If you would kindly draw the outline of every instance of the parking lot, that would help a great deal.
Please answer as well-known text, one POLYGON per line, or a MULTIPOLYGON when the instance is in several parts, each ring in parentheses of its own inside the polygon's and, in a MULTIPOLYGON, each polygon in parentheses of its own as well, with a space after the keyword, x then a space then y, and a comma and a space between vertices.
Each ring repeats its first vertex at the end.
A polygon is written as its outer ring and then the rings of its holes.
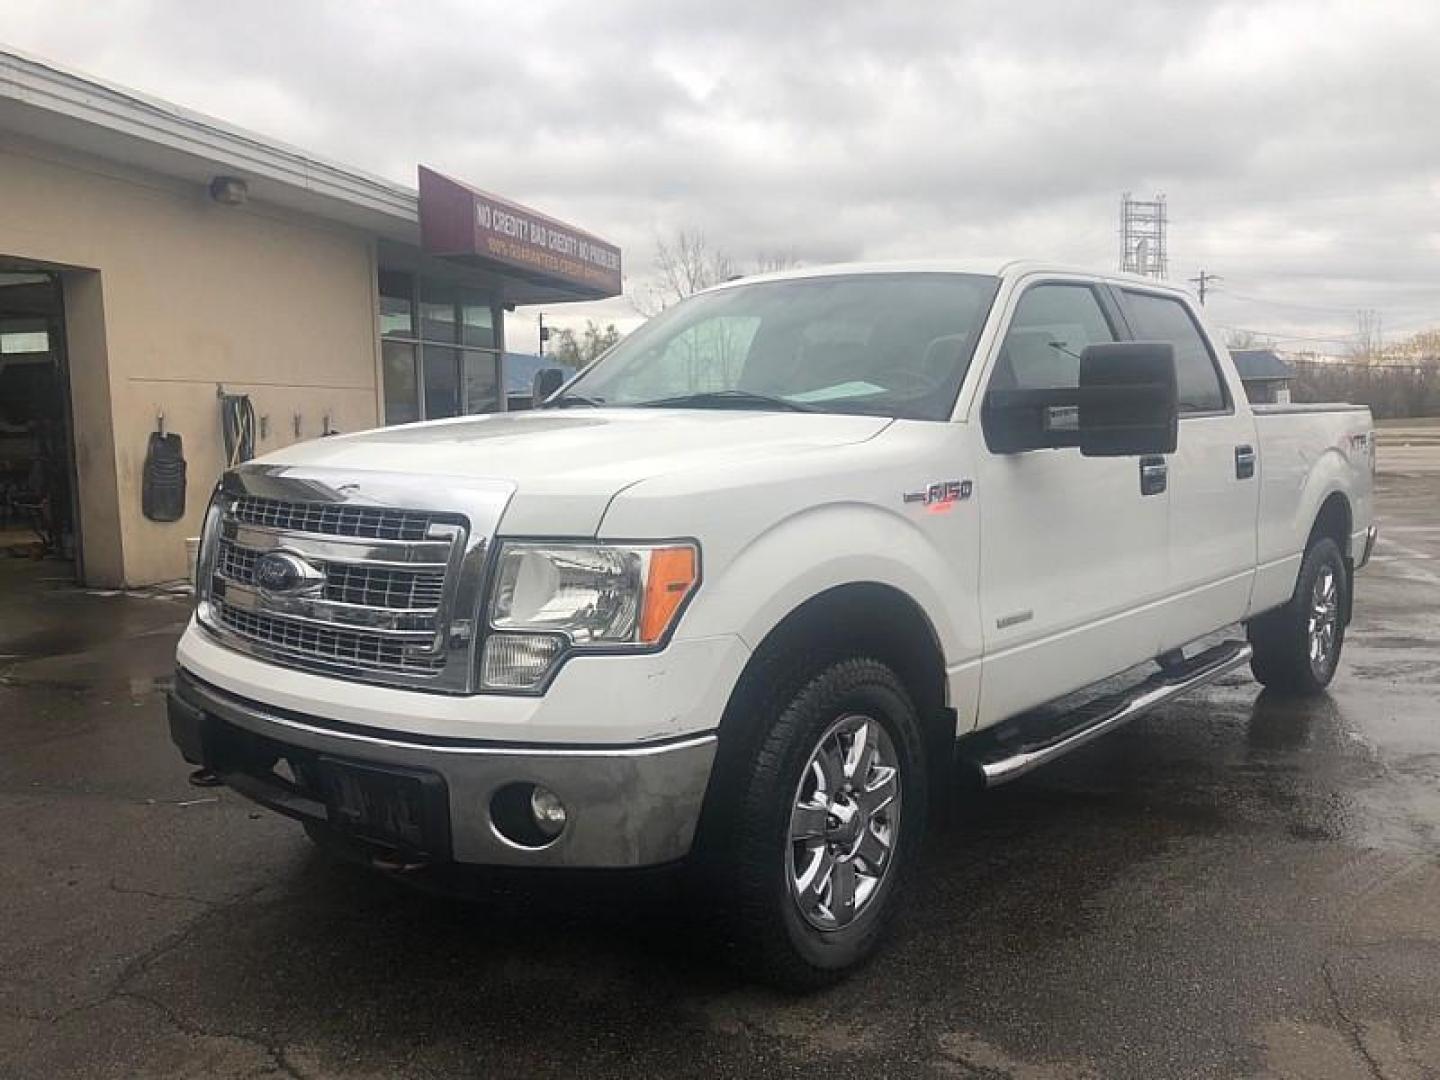
POLYGON ((1379 482, 1380 546, 1360 582, 1343 668, 1329 696, 1300 705, 1272 698, 1238 674, 998 793, 964 798, 931 838, 924 871, 888 949, 853 980, 827 993, 792 999, 749 985, 704 948, 668 877, 487 879, 463 899, 424 893, 319 855, 296 827, 221 789, 192 788, 164 727, 163 692, 186 607, 178 598, 87 594, 65 585, 61 566, 0 559, 0 1076, 807 1076, 1412 1078, 1440 1075, 1440 427, 1385 430, 1379 482))

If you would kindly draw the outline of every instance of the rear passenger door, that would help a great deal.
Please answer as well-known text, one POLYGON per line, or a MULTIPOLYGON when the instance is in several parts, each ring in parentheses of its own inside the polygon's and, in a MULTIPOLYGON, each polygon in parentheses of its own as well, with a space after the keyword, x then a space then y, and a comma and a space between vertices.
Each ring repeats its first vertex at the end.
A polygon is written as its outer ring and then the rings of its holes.
POLYGON ((1170 515, 1167 571, 1169 599, 1163 619, 1161 649, 1174 648, 1246 615, 1256 559, 1258 490, 1257 446, 1253 418, 1248 408, 1237 404, 1232 387, 1227 384, 1214 349, 1186 301, 1177 295, 1121 286, 1116 291, 1134 340, 1166 342, 1174 345, 1180 406, 1178 448, 1169 460, 1170 515))

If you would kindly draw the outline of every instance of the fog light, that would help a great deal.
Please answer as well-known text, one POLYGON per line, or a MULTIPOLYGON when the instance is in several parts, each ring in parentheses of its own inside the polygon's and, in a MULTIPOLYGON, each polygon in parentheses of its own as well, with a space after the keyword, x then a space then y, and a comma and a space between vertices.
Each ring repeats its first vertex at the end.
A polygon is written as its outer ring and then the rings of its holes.
POLYGON ((555 793, 537 784, 532 791, 530 800, 531 812, 538 828, 548 836, 556 836, 564 829, 567 819, 567 812, 561 800, 555 793))
POLYGON ((505 784, 492 795, 490 806, 491 821, 495 834, 513 846, 529 850, 539 850, 556 842, 567 825, 568 813, 559 797, 552 791, 538 784, 522 781, 505 784))

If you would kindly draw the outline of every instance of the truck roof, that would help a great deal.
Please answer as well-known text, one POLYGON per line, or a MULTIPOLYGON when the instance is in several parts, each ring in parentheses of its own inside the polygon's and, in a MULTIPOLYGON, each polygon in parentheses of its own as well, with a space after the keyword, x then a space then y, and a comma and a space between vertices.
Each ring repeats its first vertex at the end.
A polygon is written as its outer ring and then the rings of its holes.
POLYGON ((939 259, 931 260, 871 261, 808 266, 735 278, 714 287, 720 289, 743 284, 849 274, 940 273, 973 274, 1010 278, 1039 274, 1076 275, 1124 284, 1141 285, 1148 289, 1191 295, 1190 290, 1170 282, 1120 271, 1040 260, 1019 258, 993 258, 964 260, 939 259))

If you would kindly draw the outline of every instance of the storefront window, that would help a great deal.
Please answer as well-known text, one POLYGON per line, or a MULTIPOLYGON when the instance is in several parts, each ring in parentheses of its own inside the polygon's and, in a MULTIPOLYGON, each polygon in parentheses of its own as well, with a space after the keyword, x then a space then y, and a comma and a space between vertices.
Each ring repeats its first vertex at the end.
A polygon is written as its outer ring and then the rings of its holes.
POLYGON ((423 361, 425 413, 427 420, 460 415, 459 380, 459 353, 457 349, 427 345, 423 349, 423 361))
POLYGON ((456 342, 457 306, 457 291, 447 283, 439 283, 421 279, 420 286, 421 340, 443 342, 451 345, 456 342))
POLYGON ((414 338, 414 281, 410 274, 382 270, 379 275, 380 316, 382 337, 414 338))
POLYGON ((462 341, 463 345, 492 349, 496 348, 496 340, 494 326, 494 312, 486 297, 471 290, 462 290, 460 305, 462 341))
POLYGON ((497 411, 500 407, 498 388, 499 384, 499 357, 495 353, 466 350, 463 357, 463 383, 464 411, 468 414, 497 411))
POLYGON ((416 369, 416 345, 392 341, 385 341, 382 345, 383 382, 385 406, 384 423, 389 424, 399 424, 412 422, 420 419, 418 404, 416 369))
POLYGON ((379 280, 385 411, 385 422, 391 424, 494 411, 505 407, 500 390, 500 337, 495 309, 486 293, 457 284, 395 271, 380 271, 379 280))

